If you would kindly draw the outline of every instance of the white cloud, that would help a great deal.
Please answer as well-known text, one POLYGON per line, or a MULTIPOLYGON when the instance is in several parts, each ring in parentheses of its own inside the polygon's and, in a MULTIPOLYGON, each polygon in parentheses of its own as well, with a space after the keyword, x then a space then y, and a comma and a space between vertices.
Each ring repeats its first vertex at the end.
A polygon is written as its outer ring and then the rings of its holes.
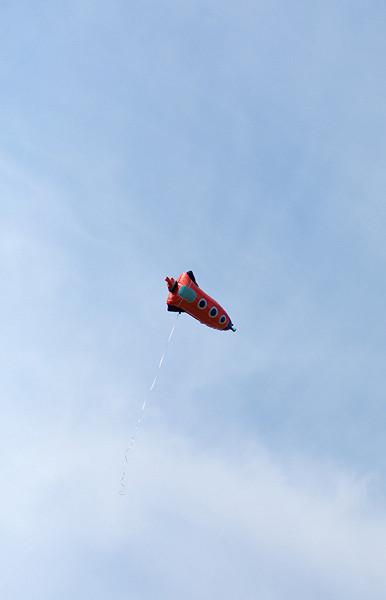
MULTIPOLYGON (((380 600, 386 584, 384 565, 386 514, 374 510, 366 481, 332 467, 311 461, 306 464, 296 457, 279 460, 255 444, 240 446, 238 456, 201 449, 166 430, 158 431, 144 427, 136 451, 129 459, 127 496, 118 496, 123 440, 106 436, 106 432, 75 431, 43 433, 33 437, 33 443, 17 446, 9 440, 4 458, 1 530, 5 548, 13 536, 23 555, 27 546, 37 556, 44 556, 49 587, 60 588, 62 581, 51 581, 49 549, 53 544, 62 547, 57 552, 76 573, 76 558, 92 546, 102 562, 104 556, 141 556, 142 567, 148 577, 160 577, 160 597, 178 597, 185 590, 196 590, 197 597, 208 598, 221 591, 221 597, 232 599, 244 577, 245 598, 253 598, 253 588, 270 590, 272 599, 317 597, 321 584, 328 598, 352 599, 369 597, 380 600), (72 560, 66 555, 72 547, 75 552, 72 560), (254 565, 255 572, 249 573, 245 565, 254 565)), ((12 571, 17 561, 15 556, 3 554, 2 560, 10 567, 8 586, 12 584, 12 571)), ((123 582, 125 593, 131 596, 130 582, 123 582)), ((45 598, 45 589, 40 589, 40 597, 45 598)), ((98 587, 97 573, 93 585, 98 587)))

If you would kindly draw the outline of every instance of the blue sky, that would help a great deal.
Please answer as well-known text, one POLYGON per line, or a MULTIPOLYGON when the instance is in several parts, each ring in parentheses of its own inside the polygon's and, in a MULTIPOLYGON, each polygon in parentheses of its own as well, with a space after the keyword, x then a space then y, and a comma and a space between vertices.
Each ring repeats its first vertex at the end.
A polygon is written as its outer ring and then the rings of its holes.
POLYGON ((382 599, 386 588, 385 335, 386 115, 385 40, 386 8, 382 2, 205 2, 200 0, 37 2, 0 4, 0 134, 1 408, 0 593, 3 600, 36 599, 225 600, 382 599), (165 275, 175 276, 187 269, 193 269, 200 285, 224 305, 238 329, 237 334, 214 332, 181 315, 154 393, 148 393, 175 316, 165 312, 165 275), (128 468, 126 497, 117 494, 125 450, 144 399, 150 401, 128 468))

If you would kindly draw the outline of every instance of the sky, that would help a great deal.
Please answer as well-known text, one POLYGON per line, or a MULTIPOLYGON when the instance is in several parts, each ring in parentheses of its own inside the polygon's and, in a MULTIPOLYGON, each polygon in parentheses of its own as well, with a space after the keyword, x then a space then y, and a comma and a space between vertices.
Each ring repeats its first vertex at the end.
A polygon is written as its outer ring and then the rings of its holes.
POLYGON ((382 600, 386 590, 386 443, 385 439, 386 155, 386 8, 383 2, 251 0, 150 0, 4 1, 0 2, 0 410, 0 595, 3 600, 103 600, 257 600, 382 600), (165 278, 192 269, 200 286, 227 309, 238 332, 213 331, 185 316, 167 313, 165 278), (119 494, 124 455, 145 401, 148 405, 128 461, 124 495, 119 494), (166 346, 167 352, 161 371, 157 364, 166 346), (159 372, 155 390, 148 389, 159 372))

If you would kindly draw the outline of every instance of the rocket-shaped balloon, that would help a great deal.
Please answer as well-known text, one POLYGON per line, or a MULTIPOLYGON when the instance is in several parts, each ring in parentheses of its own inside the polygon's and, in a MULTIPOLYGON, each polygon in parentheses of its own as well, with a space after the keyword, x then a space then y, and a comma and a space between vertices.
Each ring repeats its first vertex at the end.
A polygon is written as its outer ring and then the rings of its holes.
POLYGON ((228 314, 219 303, 208 295, 198 286, 192 271, 181 273, 177 280, 167 277, 165 280, 167 283, 169 294, 167 298, 167 307, 169 311, 178 312, 185 312, 202 323, 212 328, 220 330, 229 330, 236 331, 228 314))

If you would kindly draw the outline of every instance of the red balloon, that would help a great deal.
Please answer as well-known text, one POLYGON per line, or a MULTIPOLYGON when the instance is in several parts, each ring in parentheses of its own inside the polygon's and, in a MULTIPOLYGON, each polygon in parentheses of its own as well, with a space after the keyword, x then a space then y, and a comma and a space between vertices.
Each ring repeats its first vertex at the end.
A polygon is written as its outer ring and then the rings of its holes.
POLYGON ((181 274, 177 279, 166 277, 167 286, 169 291, 167 299, 167 310, 174 312, 185 312, 207 326, 220 330, 229 330, 236 331, 229 316, 219 303, 203 291, 198 285, 192 271, 188 271, 181 274))

